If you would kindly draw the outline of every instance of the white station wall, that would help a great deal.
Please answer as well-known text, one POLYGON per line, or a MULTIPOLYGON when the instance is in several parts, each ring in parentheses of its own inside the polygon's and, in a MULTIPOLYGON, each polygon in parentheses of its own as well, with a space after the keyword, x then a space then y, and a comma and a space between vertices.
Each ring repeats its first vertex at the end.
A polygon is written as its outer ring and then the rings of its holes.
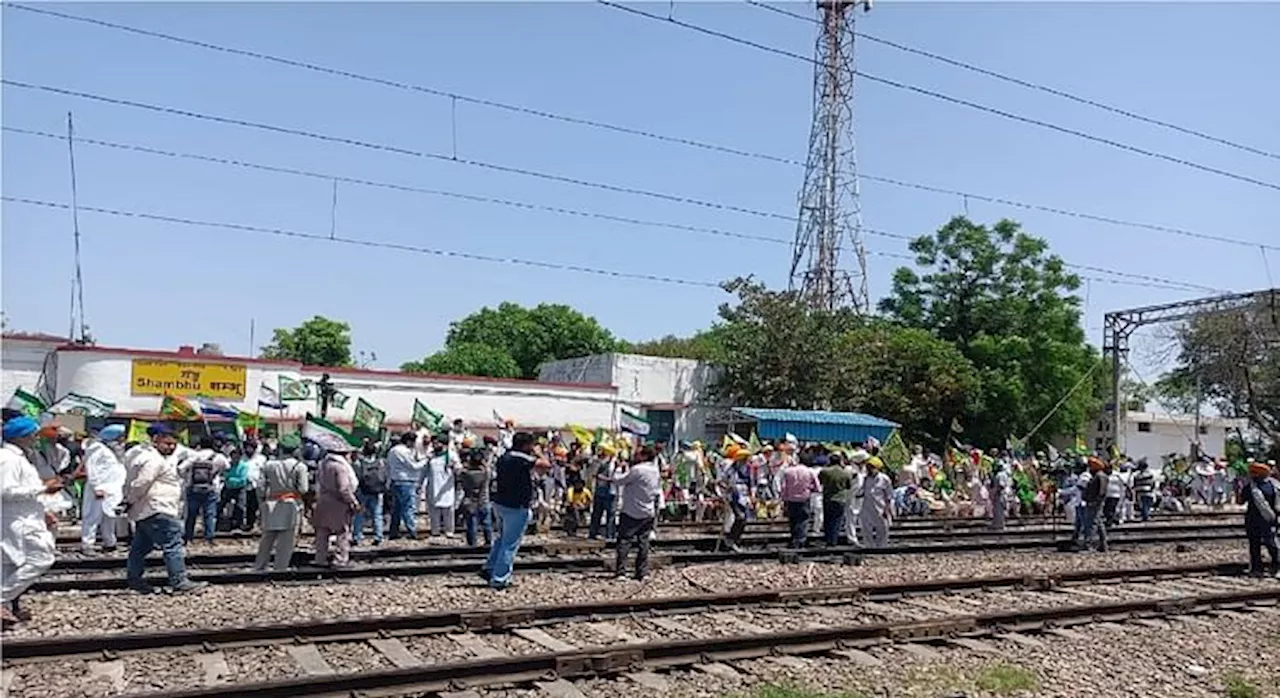
MULTIPOLYGON (((612 426, 616 420, 615 392, 611 387, 586 385, 558 386, 529 381, 495 381, 446 378, 377 371, 347 371, 329 370, 333 386, 350 397, 343 409, 330 408, 329 419, 341 423, 350 422, 358 397, 387 412, 387 424, 406 425, 410 422, 415 397, 450 420, 460 417, 469 425, 492 426, 495 411, 525 427, 561 427, 572 422, 591 428, 612 426)), ((162 397, 131 394, 132 361, 137 358, 200 363, 241 364, 232 357, 157 356, 95 350, 83 351, 58 351, 56 392, 59 397, 71 391, 117 404, 117 413, 152 415, 158 411, 162 397)), ((280 375, 318 381, 324 371, 286 363, 275 364, 256 362, 246 364, 246 394, 243 400, 217 400, 221 403, 249 412, 256 411, 260 384, 278 389, 280 375)), ((285 411, 262 410, 263 417, 297 419, 318 410, 315 400, 289 402, 285 411)))

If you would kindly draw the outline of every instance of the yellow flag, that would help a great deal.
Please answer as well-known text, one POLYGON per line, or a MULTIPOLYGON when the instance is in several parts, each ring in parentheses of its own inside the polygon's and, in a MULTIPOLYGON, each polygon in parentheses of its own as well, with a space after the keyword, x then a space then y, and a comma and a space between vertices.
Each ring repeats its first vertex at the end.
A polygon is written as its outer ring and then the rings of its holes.
POLYGON ((571 424, 566 426, 572 433, 577 441, 578 441, 584 445, 591 445, 594 440, 594 434, 581 425, 571 424))
POLYGON ((144 442, 148 440, 147 430, 151 423, 138 420, 131 420, 126 441, 127 442, 144 442))

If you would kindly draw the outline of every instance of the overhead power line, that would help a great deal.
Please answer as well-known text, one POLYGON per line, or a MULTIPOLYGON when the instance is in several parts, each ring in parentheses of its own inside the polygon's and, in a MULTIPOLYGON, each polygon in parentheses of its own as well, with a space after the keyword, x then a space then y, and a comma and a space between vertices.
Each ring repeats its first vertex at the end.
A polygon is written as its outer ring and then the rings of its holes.
MULTIPOLYGON (((889 47, 899 51, 916 55, 1022 87, 1052 95, 1131 119, 1267 158, 1280 160, 1280 154, 1151 117, 1043 84, 1023 79, 946 56, 910 46, 860 31, 853 32, 858 38, 889 47)), ((745 0, 746 4, 817 25, 818 19, 755 0, 745 0)))
MULTIPOLYGON (((721 288, 720 282, 613 270, 517 257, 503 257, 456 251, 383 241, 358 239, 327 234, 309 233, 276 227, 206 220, 152 213, 81 205, 79 211, 115 217, 139 219, 186 226, 211 228, 371 248, 386 249, 478 262, 511 264, 529 267, 589 274, 600 276, 706 288, 721 288)), ((71 205, 67 203, 3 195, 0 201, 35 207, 63 210, 69 210, 71 205)), ((1125 285, 1155 286, 1185 292, 1193 290, 1185 287, 1148 283, 1136 284, 1132 282, 1109 278, 1081 277, 1098 282, 1125 285)), ((889 256, 912 258, 908 256, 884 253, 889 256)))
MULTIPOLYGON (((631 225, 663 228, 789 246, 793 244, 791 240, 730 230, 609 214, 599 212, 443 190, 321 172, 187 152, 159 149, 132 143, 123 143, 80 137, 75 137, 77 143, 178 159, 184 159, 294 176, 386 189, 407 193, 454 198, 473 202, 603 220, 631 225)), ((1092 266, 1063 262, 1069 267, 1131 279, 1145 283, 1135 285, 1157 285, 1165 288, 1217 292, 1222 290, 1187 282, 1092 266)), ((2 126, 3 131, 16 134, 58 140, 65 138, 54 133, 8 126, 2 126)), ((917 236, 869 228, 863 232, 881 237, 909 242, 917 236)), ((914 261, 915 255, 878 250, 867 250, 871 255, 914 261)))
MULTIPOLYGON (((511 264, 562 271, 569 271, 609 277, 710 288, 720 288, 720 284, 715 282, 649 274, 620 271, 516 257, 502 257, 381 241, 375 241, 296 231, 280 228, 187 218, 142 212, 86 206, 80 206, 80 211, 105 215, 150 220, 181 225, 214 228, 272 235, 289 238, 331 242, 364 247, 390 249, 464 260, 511 264)), ((4 195, 0 199, 7 202, 56 209, 68 209, 70 204, 4 195)))
MULTIPOLYGON (((45 8, 6 3, 6 7, 224 53, 261 60, 287 66, 407 91, 421 93, 532 116, 690 147, 703 150, 799 167, 807 165, 804 161, 796 159, 584 118, 472 96, 441 89, 324 66, 310 62, 183 37, 98 19, 65 13, 45 8)), ((984 194, 939 187, 861 172, 857 175, 860 180, 980 201, 1108 224, 1256 248, 1259 243, 1164 225, 1128 220, 984 194)), ((1270 249, 1280 250, 1280 246, 1263 245, 1270 249)))
MULTIPOLYGON (((915 85, 870 74, 856 69, 855 74, 864 79, 905 91, 911 92, 997 116, 1061 133, 1147 157, 1172 163, 1258 186, 1280 191, 1280 185, 1130 144, 989 106, 915 85)), ((811 64, 816 63, 811 57, 677 19, 651 13, 606 0, 596 0, 599 4, 652 20, 673 25, 749 47, 811 64)))

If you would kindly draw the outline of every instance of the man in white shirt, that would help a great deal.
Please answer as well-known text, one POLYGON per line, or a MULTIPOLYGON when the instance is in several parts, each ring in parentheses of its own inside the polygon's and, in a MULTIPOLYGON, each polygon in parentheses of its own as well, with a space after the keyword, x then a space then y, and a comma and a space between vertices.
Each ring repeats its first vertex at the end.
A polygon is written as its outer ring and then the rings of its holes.
POLYGON ((127 562, 128 586, 139 593, 150 594, 157 591, 143 579, 145 557, 156 547, 162 549, 170 590, 175 593, 193 592, 208 585, 204 582, 192 582, 187 577, 185 568, 182 528, 177 516, 184 483, 178 472, 175 451, 177 444, 176 435, 166 427, 162 426, 154 430, 152 442, 139 453, 134 462, 136 473, 129 485, 125 497, 130 506, 129 518, 135 524, 127 562))
POLYGON ((637 462, 614 482, 619 487, 621 500, 616 547, 615 570, 618 577, 625 577, 625 564, 633 541, 637 547, 635 579, 643 581, 648 575, 649 534, 653 531, 656 515, 655 501, 661 489, 660 471, 655 461, 656 451, 651 445, 643 445, 637 452, 637 462))
POLYGON ((27 455, 34 447, 39 424, 27 416, 16 416, 3 423, 3 446, 0 450, 0 522, 4 526, 0 532, 0 618, 5 628, 28 617, 17 610, 17 598, 53 565, 55 558, 55 540, 47 528, 46 509, 41 497, 62 490, 61 482, 55 478, 43 483, 36 468, 27 455))
MULTIPOLYGON (((454 537, 456 493, 456 470, 460 465, 457 452, 442 436, 436 440, 436 450, 428 465, 427 488, 427 504, 430 522, 430 532, 432 536, 443 535, 447 537, 454 537)), ((465 439, 460 445, 467 443, 465 439)))
POLYGON ((118 424, 107 426, 100 430, 97 438, 85 440, 83 468, 86 476, 81 532, 81 545, 83 554, 93 553, 99 528, 101 532, 104 552, 114 551, 117 543, 116 528, 116 510, 122 502, 126 475, 125 467, 118 459, 115 449, 125 434, 125 426, 118 424))

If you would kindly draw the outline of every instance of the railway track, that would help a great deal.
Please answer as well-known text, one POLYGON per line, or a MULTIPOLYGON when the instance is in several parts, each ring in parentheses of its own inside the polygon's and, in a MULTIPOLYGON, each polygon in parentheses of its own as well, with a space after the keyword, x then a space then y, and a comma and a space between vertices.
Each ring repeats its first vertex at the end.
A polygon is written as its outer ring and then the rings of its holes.
POLYGON ((1018 576, 937 580, 890 585, 824 587, 465 611, 145 633, 8 639, 5 644, 6 671, 14 675, 17 687, 44 674, 43 666, 53 661, 79 675, 116 677, 116 681, 147 680, 147 667, 168 666, 174 678, 139 694, 169 698, 226 695, 230 681, 237 697, 391 695, 624 674, 647 686, 664 680, 656 672, 669 667, 718 664, 773 654, 837 654, 857 661, 884 643, 905 643, 925 654, 931 645, 983 646, 981 638, 1012 633, 1019 638, 1084 623, 1187 615, 1217 609, 1244 610, 1280 602, 1280 582, 1241 579, 1242 565, 1226 564, 1073 572, 1048 576, 1018 576), (270 667, 246 682, 244 667, 270 667))
MULTIPOLYGON (((331 580, 462 574, 476 571, 488 551, 484 548, 450 547, 430 547, 357 551, 350 567, 320 568, 308 566, 310 554, 304 551, 295 552, 295 570, 258 572, 242 569, 252 564, 252 554, 193 555, 186 558, 191 579, 216 584, 246 584, 270 582, 317 582, 331 580)), ((716 550, 717 538, 657 540, 650 562, 656 566, 737 562, 831 560, 857 565, 866 556, 1042 549, 1068 550, 1071 538, 1039 535, 983 536, 959 536, 943 542, 896 543, 884 548, 869 549, 846 546, 791 549, 772 547, 745 547, 737 552, 716 550)), ((49 573, 30 588, 31 592, 90 592, 126 589, 122 558, 88 558, 59 561, 49 573)), ((612 556, 580 541, 524 547, 514 566, 518 572, 589 570, 605 571, 611 568, 612 556)), ((1138 531, 1121 529, 1109 537, 1113 545, 1124 546, 1237 540, 1241 535, 1236 527, 1216 527, 1222 530, 1166 533, 1158 530, 1138 531)), ((770 538, 755 538, 756 545, 785 541, 786 537, 770 538)), ((159 557, 148 560, 151 570, 163 566, 159 557)), ((162 587, 164 579, 150 574, 149 582, 162 587)))

